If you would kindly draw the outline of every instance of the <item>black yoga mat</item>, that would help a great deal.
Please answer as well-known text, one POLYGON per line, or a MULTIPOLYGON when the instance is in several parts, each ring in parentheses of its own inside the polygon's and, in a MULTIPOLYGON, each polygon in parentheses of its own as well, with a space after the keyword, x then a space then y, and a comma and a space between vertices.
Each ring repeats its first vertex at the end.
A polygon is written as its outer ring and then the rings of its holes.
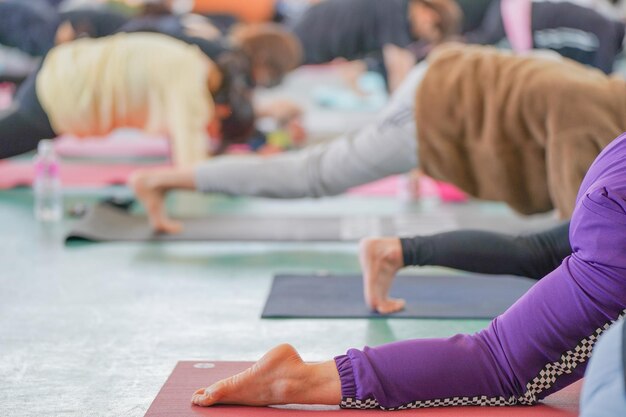
POLYGON ((372 311, 364 304, 362 278, 356 275, 276 275, 262 315, 263 318, 369 318, 380 317, 403 318, 450 318, 491 319, 502 313, 527 291, 536 281, 524 278, 498 275, 457 274, 455 275, 400 275, 394 280, 391 295, 395 297, 404 298, 407 303, 403 311, 390 315, 381 315, 372 311))
POLYGON ((98 241, 268 241, 354 241, 366 236, 385 235, 397 235, 408 229, 415 231, 435 232, 453 229, 456 224, 444 218, 439 220, 436 215, 404 216, 395 217, 383 216, 334 216, 320 217, 213 215, 201 218, 183 219, 184 228, 182 233, 174 235, 157 234, 152 231, 145 216, 132 214, 124 207, 119 207, 106 202, 91 207, 83 217, 74 224, 66 238, 66 242, 75 240, 98 241))

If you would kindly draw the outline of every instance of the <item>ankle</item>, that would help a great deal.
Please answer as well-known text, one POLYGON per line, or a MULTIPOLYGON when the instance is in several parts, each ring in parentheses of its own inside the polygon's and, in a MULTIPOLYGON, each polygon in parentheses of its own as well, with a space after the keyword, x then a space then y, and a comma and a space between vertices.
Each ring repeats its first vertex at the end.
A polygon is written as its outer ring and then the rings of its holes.
POLYGON ((386 238, 382 240, 381 245, 383 248, 382 254, 383 260, 387 262, 391 265, 395 267, 400 268, 404 266, 403 250, 399 238, 386 238))
POLYGON ((311 364, 306 364, 305 379, 301 380, 303 384, 304 393, 307 397, 306 399, 308 404, 321 404, 336 405, 340 403, 341 399, 341 383, 338 371, 334 360, 324 362, 311 364))

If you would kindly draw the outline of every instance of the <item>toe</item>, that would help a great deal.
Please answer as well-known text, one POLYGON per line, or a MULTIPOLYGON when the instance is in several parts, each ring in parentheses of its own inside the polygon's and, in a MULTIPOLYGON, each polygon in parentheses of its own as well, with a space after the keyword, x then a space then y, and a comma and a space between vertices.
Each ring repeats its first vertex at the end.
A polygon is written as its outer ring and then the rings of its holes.
POLYGON ((209 406, 214 404, 218 402, 218 399, 212 387, 197 390, 192 397, 192 403, 199 406, 209 406))
POLYGON ((389 314, 397 312, 402 310, 405 306, 405 300, 401 299, 388 299, 378 305, 377 310, 380 314, 389 314))
POLYGON ((183 228, 182 223, 174 221, 168 220, 163 220, 154 228, 159 232, 169 234, 177 234, 181 232, 183 228))

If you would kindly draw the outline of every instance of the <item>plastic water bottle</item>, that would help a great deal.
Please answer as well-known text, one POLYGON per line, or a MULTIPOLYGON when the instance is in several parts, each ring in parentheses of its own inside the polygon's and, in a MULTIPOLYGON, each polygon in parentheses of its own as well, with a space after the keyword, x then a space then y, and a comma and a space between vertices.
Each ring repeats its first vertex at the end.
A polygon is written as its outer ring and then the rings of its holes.
POLYGON ((59 162, 54 150, 52 140, 43 140, 39 142, 37 154, 35 158, 35 177, 33 186, 35 203, 34 209, 34 213, 37 220, 45 222, 56 222, 61 220, 62 216, 62 192, 59 171, 59 162))

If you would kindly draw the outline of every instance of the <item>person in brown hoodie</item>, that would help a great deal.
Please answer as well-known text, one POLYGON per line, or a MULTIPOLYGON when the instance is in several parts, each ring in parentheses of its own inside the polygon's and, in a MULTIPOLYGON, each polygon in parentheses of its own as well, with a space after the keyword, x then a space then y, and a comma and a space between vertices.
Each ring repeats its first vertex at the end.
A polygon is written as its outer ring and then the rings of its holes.
POLYGON ((528 214, 557 210, 561 217, 568 218, 573 211, 577 190, 586 171, 601 149, 626 129, 626 81, 567 60, 532 56, 514 56, 489 47, 453 45, 438 47, 426 62, 415 67, 392 97, 389 104, 373 122, 354 133, 346 134, 330 142, 271 157, 245 156, 227 156, 214 158, 192 168, 167 168, 136 171, 130 183, 139 199, 145 206, 154 230, 173 234, 181 229, 180 224, 169 219, 164 210, 163 197, 171 189, 186 189, 237 195, 289 198, 317 197, 340 194, 349 188, 390 175, 403 173, 418 167, 434 178, 453 183, 474 197, 504 202, 521 213, 528 214))
POLYGON ((430 60, 430 66, 416 94, 416 118, 420 165, 427 174, 454 184, 475 197, 505 202, 520 213, 527 214, 546 212, 555 207, 563 218, 570 218, 580 182, 597 154, 614 138, 626 130, 626 81, 617 77, 608 77, 601 72, 587 68, 568 60, 550 60, 546 58, 517 57, 480 47, 447 46, 438 50, 430 60))

